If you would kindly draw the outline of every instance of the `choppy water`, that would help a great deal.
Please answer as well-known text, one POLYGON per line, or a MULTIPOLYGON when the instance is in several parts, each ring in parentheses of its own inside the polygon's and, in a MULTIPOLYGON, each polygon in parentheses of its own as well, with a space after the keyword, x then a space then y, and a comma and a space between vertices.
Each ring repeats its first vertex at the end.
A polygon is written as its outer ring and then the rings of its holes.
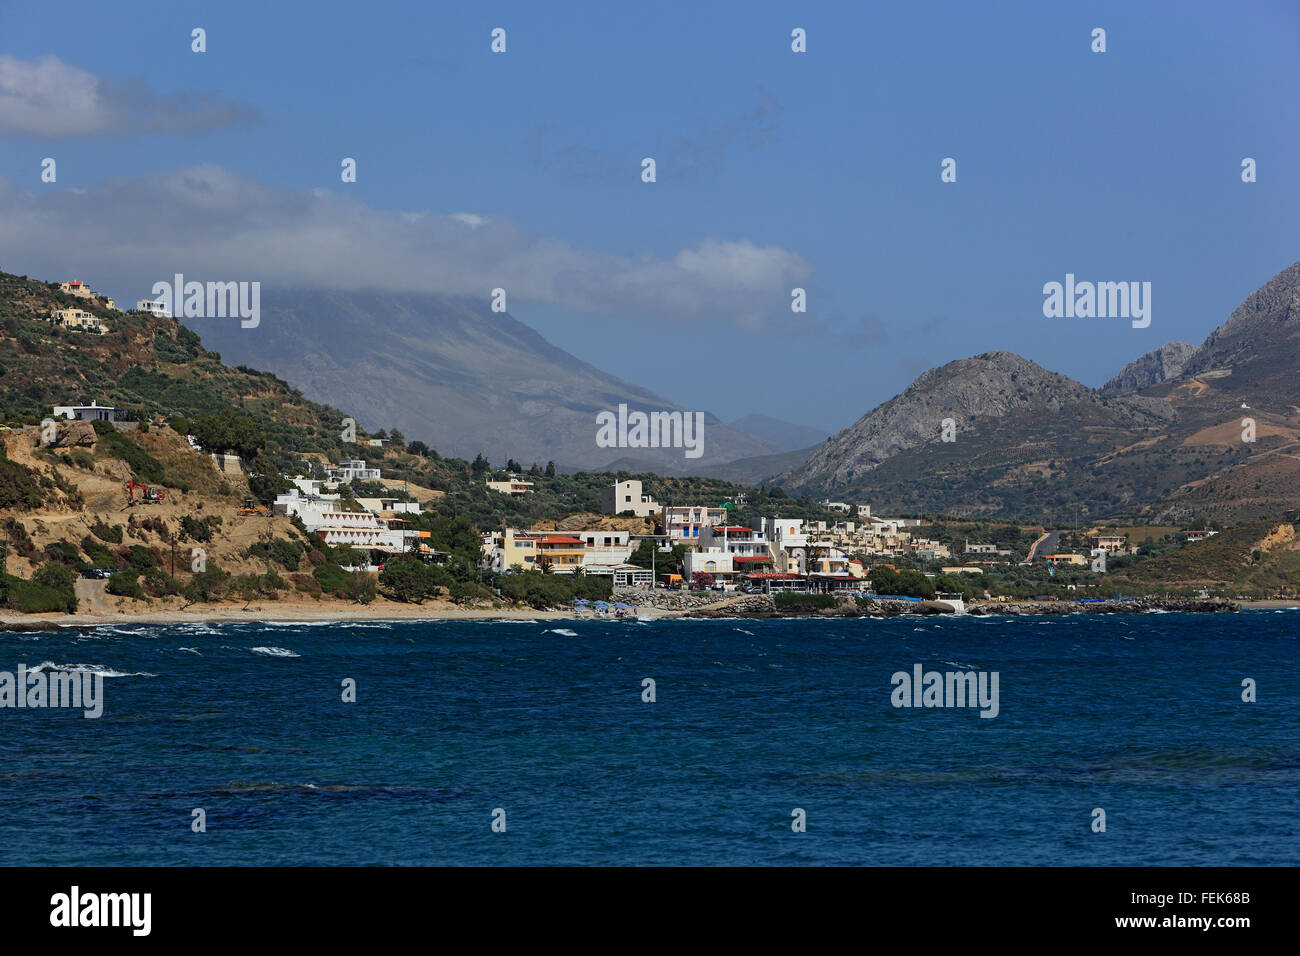
POLYGON ((0 667, 82 668, 104 673, 104 715, 96 721, 68 711, 0 709, 0 864, 1129 864, 1300 864, 1299 612, 1258 611, 1238 614, 810 621, 373 623, 115 627, 60 634, 0 635, 0 667), (999 671, 999 716, 982 720, 975 709, 894 709, 890 675, 918 663, 936 670, 999 671), (192 809, 206 810, 207 833, 191 833, 192 809), (1258 682, 1258 702, 1240 701, 1245 677, 1258 682), (791 832, 791 810, 806 810, 807 833, 791 832), (1091 833, 1092 809, 1107 813, 1107 833, 1091 833), (356 680, 358 702, 341 702, 343 679, 356 680), (491 832, 493 809, 505 809, 506 833, 491 832), (641 700, 646 676, 656 681, 656 702, 641 700))

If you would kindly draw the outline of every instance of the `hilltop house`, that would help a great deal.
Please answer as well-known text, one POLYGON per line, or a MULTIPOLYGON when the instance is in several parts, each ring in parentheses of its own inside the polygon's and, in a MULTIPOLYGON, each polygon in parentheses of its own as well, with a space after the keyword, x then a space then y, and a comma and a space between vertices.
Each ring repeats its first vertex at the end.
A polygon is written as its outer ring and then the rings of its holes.
POLYGON ((381 477, 380 469, 367 467, 367 463, 363 460, 352 459, 354 460, 341 460, 337 466, 331 466, 326 469, 327 480, 335 482, 348 483, 358 480, 369 480, 378 481, 381 477))
POLYGON ((422 512, 419 502, 407 501, 394 497, 385 496, 383 497, 356 497, 355 500, 366 509, 378 515, 389 514, 418 514, 422 512))
POLYGON ((117 416, 124 413, 124 409, 112 407, 99 406, 92 400, 92 406, 54 406, 53 410, 54 416, 79 421, 98 421, 117 422, 117 416))
POLYGON ((77 298, 89 300, 97 299, 103 302, 108 309, 116 309, 115 301, 110 297, 93 292, 87 284, 79 280, 72 280, 59 284, 59 291, 77 298))
POLYGON ((168 303, 164 300, 150 300, 146 299, 137 301, 135 308, 137 312, 150 314, 156 317, 167 318, 172 317, 168 303))
POLYGON ((1096 535, 1096 549, 1102 550, 1113 555, 1119 555, 1134 554, 1138 551, 1137 547, 1129 545, 1125 536, 1121 535, 1096 535))
POLYGON ((53 325, 73 329, 78 329, 102 334, 106 333, 108 329, 101 318, 91 313, 78 309, 59 309, 52 312, 48 319, 53 325))
POLYGON ((521 497, 533 489, 534 482, 524 480, 512 475, 505 481, 486 480, 486 488, 516 497, 521 497))

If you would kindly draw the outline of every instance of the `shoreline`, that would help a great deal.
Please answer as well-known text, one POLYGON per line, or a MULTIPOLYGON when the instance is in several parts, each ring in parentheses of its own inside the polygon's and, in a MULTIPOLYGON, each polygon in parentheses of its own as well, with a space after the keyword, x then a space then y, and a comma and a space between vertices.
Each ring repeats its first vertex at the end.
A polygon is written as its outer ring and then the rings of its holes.
MULTIPOLYGON (((379 607, 372 605, 349 605, 329 609, 299 605, 254 607, 245 610, 240 606, 206 606, 184 610, 172 609, 91 613, 22 615, 14 612, 0 612, 0 634, 90 628, 113 624, 146 625, 264 623, 402 622, 413 621, 581 621, 618 619, 581 616, 573 609, 471 608, 435 604, 411 605, 387 603, 379 607)), ((1300 601, 1280 600, 1230 602, 1195 602, 1200 606, 1163 608, 1158 605, 1180 603, 1151 601, 1125 605, 1113 604, 1076 605, 1065 602, 1024 602, 978 606, 961 616, 977 617, 1054 616, 1076 613, 1221 613, 1243 610, 1300 609, 1300 601)), ((736 608, 723 601, 720 605, 677 610, 645 606, 641 621, 681 619, 700 620, 725 618, 746 619, 870 619, 900 616, 953 615, 948 609, 893 602, 871 609, 784 612, 736 608)))

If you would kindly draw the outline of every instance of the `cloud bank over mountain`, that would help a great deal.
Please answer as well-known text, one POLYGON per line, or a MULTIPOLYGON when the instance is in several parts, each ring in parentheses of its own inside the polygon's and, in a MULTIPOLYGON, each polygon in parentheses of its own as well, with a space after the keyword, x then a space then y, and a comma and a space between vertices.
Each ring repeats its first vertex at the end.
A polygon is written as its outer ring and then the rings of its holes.
POLYGON ((127 180, 105 180, 85 190, 29 194, 0 177, 0 250, 7 250, 5 267, 35 274, 75 274, 97 287, 138 288, 140 297, 176 272, 201 281, 251 281, 346 290, 368 289, 489 297, 496 288, 505 289, 509 308, 520 302, 561 306, 603 316, 681 324, 708 320, 750 329, 780 327, 801 318, 790 311, 790 289, 809 279, 813 266, 796 252, 743 240, 706 238, 669 256, 634 258, 587 250, 562 238, 540 235, 509 219, 476 212, 385 211, 323 189, 306 191, 268 186, 216 165, 200 165, 127 180))

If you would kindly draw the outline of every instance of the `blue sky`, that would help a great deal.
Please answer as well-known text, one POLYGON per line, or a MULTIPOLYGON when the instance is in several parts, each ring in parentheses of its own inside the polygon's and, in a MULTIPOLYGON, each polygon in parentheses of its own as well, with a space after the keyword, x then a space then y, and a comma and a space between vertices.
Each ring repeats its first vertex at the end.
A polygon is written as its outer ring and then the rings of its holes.
POLYGON ((1094 386, 1146 350, 1177 338, 1198 344, 1248 293, 1300 257, 1300 6, 1292 2, 1043 4, 839 3, 473 4, 319 2, 299 10, 265 2, 7 3, 0 7, 0 269, 48 278, 80 277, 130 302, 177 268, 214 277, 386 286, 474 294, 505 286, 511 313, 581 359, 727 420, 754 411, 835 431, 896 393, 924 369, 992 349, 1007 349, 1094 386), (1152 325, 1134 330, 1125 319, 1044 319, 1042 286, 1070 272, 1080 279, 1152 282, 1152 325), (789 311, 791 286, 808 289, 808 314, 789 311), (358 160, 357 183, 339 181, 343 156, 358 160), (640 182, 642 157, 656 157, 658 182, 640 182), (492 28, 507 30, 507 53, 489 52, 492 28), (190 30, 207 29, 207 53, 191 53, 190 30), (42 158, 57 159, 57 183, 40 182, 42 158), (790 52, 792 28, 807 30, 807 53, 790 52), (957 183, 939 181, 944 157, 957 159, 957 183), (1242 157, 1257 160, 1258 182, 1241 182, 1242 157), (1090 51, 1092 28, 1106 29, 1107 52, 1090 51))

